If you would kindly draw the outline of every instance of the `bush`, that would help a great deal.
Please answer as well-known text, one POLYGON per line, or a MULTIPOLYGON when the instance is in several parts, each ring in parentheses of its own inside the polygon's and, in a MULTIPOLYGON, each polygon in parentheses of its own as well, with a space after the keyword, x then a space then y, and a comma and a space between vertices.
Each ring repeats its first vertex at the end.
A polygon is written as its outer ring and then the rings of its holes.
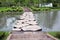
POLYGON ((35 11, 40 11, 40 8, 35 7, 31 7, 32 10, 35 11))
POLYGON ((14 7, 16 6, 12 7, 4 8, 2 7, 0 11, 1 12, 22 12, 24 10, 20 7, 14 7))
POLYGON ((46 11, 50 10, 50 8, 44 7, 41 8, 42 11, 46 11))
POLYGON ((34 11, 46 11, 50 10, 50 8, 44 7, 39 7, 41 8, 36 7, 32 7, 30 8, 34 11))
POLYGON ((21 12, 24 10, 20 7, 17 7, 16 11, 21 12))
POLYGON ((13 9, 16 9, 16 7, 14 6, 10 7, 13 9))

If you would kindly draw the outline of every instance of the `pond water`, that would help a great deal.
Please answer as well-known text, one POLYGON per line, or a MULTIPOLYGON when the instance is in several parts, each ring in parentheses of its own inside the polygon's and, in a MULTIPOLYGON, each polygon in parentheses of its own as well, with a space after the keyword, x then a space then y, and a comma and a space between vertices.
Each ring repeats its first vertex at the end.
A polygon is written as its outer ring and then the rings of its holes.
POLYGON ((11 31, 13 27, 13 25, 15 21, 19 16, 20 15, 2 15, 0 18, 0 31, 11 31))
POLYGON ((39 12, 36 14, 37 13, 34 14, 37 21, 40 27, 41 26, 42 27, 42 31, 60 31, 60 11, 50 11, 46 12, 47 11, 43 12, 39 12))
MULTIPOLYGON (((40 24, 38 25, 42 27, 42 31, 60 31, 60 11, 51 11, 45 12, 47 11, 43 12, 34 12, 34 16, 37 21, 37 23, 40 24)), ((20 15, 0 15, 0 31, 11 31, 13 27, 13 25, 15 21, 20 15)))

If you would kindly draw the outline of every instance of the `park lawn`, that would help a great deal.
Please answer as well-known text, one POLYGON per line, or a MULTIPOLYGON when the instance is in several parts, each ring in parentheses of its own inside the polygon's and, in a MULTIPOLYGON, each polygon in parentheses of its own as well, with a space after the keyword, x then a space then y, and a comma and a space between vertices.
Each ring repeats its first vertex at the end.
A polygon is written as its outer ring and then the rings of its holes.
POLYGON ((60 40, 60 32, 48 32, 49 34, 59 39, 60 40))

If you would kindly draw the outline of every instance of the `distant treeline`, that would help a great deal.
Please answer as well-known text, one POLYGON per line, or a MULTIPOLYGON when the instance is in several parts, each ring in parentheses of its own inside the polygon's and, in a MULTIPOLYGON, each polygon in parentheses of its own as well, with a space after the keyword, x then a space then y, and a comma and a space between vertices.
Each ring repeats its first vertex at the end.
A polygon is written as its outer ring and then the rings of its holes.
POLYGON ((0 7, 1 7, 7 6, 6 7, 10 6, 8 7, 13 6, 38 6, 39 8, 39 4, 48 3, 53 3, 53 6, 56 7, 60 7, 60 0, 0 0, 0 7))

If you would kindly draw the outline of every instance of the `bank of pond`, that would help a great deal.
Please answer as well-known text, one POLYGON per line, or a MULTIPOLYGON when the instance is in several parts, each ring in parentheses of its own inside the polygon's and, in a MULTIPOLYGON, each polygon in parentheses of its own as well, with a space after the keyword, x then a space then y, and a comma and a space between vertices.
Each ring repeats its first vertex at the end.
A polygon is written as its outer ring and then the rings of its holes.
POLYGON ((60 8, 58 7, 32 7, 34 6, 30 7, 33 11, 51 11, 56 10, 60 10, 60 8))
POLYGON ((0 7, 0 12, 23 12, 23 11, 22 7, 18 6, 20 7, 16 7, 14 6, 12 7, 0 7))
MULTIPOLYGON (((23 12, 23 7, 19 6, 13 6, 11 7, 0 7, 0 12, 3 12, 1 13, 6 12, 23 12)), ((32 7, 27 7, 31 9, 31 11, 47 11, 56 10, 60 10, 60 8, 56 7, 38 7, 30 6, 32 7)))

